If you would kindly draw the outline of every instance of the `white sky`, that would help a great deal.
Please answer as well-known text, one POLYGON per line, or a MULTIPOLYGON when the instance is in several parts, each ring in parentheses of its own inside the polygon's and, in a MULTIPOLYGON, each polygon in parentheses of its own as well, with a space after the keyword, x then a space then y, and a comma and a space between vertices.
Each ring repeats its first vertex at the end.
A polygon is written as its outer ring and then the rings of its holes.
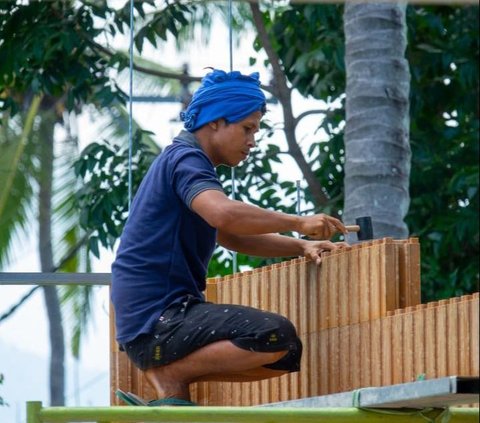
MULTIPOLYGON (((84 341, 78 366, 74 365, 70 356, 67 363, 67 401, 69 405, 108 405, 109 397, 109 381, 108 377, 109 359, 108 287, 96 287, 95 292, 95 303, 93 307, 93 322, 84 341), (99 392, 104 394, 93 398, 89 397, 89 392, 99 392), (88 369, 93 369, 93 373, 88 373, 88 369)), ((49 356, 48 329, 41 289, 37 291, 27 304, 6 321, 0 324, 0 342, 9 344, 16 349, 34 354, 42 359, 47 369, 49 356)), ((209 66, 226 69, 229 65, 228 44, 228 30, 221 25, 216 25, 215 33, 221 35, 216 37, 214 47, 204 46, 197 42, 187 53, 179 53, 171 42, 167 48, 147 51, 144 55, 167 65, 176 66, 188 61, 192 75, 201 76, 205 74, 204 67, 209 66)), ((23 402, 27 400, 47 400, 46 390, 48 382, 40 373, 46 369, 39 369, 39 375, 31 374, 32 380, 37 381, 38 389, 36 396, 27 398, 17 398, 9 386, 13 379, 18 379, 17 371, 20 371, 21 363, 6 364, 1 362, 0 370, 5 376, 4 386, 0 385, 0 394, 10 403, 11 407, 0 407, 0 422, 21 422, 24 408, 23 402)), ((179 131, 180 125, 172 125, 170 119, 178 116, 179 105, 153 104, 134 104, 133 113, 142 126, 156 133, 158 142, 163 145, 170 142, 171 137, 179 131)), ((32 230, 31 236, 21 240, 16 251, 16 256, 11 265, 2 270, 9 272, 32 272, 39 271, 36 233, 32 230)), ((0 286, 0 314, 4 313, 24 295, 30 288, 25 286, 0 286)), ((252 37, 246 37, 241 49, 234 51, 234 69, 247 73, 258 70, 248 66, 249 49, 252 37)), ((79 117, 78 126, 80 141, 84 146, 97 138, 95 124, 87 114, 79 117)), ((323 107, 319 101, 301 99, 300 95, 294 95, 294 110, 297 115, 306 109, 323 107)), ((113 259, 113 253, 103 251, 101 259, 94 262, 94 272, 110 272, 110 265, 113 259)), ((293 162, 282 164, 283 174, 288 176, 293 181, 300 178, 299 170, 293 162)), ((267 117, 273 121, 281 119, 278 108, 267 117)), ((304 127, 308 134, 309 123, 314 124, 318 117, 307 118, 304 127)), ((266 82, 270 75, 264 70, 260 70, 261 78, 266 82)), ((278 141, 283 146, 283 140, 278 141)))

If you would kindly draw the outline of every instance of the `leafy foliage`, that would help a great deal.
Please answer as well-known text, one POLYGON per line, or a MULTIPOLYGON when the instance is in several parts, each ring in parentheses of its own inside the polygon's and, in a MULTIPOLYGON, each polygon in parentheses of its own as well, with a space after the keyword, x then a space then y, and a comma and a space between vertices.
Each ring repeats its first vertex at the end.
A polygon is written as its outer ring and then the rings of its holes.
MULTIPOLYGON (((77 193, 78 206, 81 211, 80 224, 86 231, 91 233, 89 240, 89 249, 95 256, 99 258, 99 246, 102 245, 107 248, 113 248, 115 241, 119 238, 128 214, 128 161, 129 152, 127 147, 105 140, 101 143, 96 142, 89 145, 85 148, 75 166, 75 174, 83 180, 83 184, 77 193)), ((151 144, 146 141, 147 131, 138 130, 132 140, 131 166, 133 194, 158 152, 153 150, 151 144)))
MULTIPOLYGON (((107 48, 97 42, 99 34, 108 40, 118 34, 126 34, 130 24, 130 6, 128 1, 120 8, 110 7, 106 2, 72 1, 57 0, 45 2, 27 2, 20 5, 16 0, 0 1, 0 32, 2 36, 0 49, 0 111, 9 111, 13 115, 18 111, 27 94, 42 93, 52 97, 65 99, 65 107, 69 110, 77 109, 84 104, 94 104, 98 107, 107 107, 117 101, 125 102, 126 96, 111 75, 128 67, 128 60, 125 54, 107 48)), ((143 19, 143 25, 135 36, 135 45, 140 52, 146 39, 155 46, 157 38, 165 41, 167 34, 177 35, 188 22, 187 18, 195 7, 187 7, 178 2, 168 3, 159 9, 152 0, 134 2, 137 23, 143 19)))
POLYGON ((427 8, 408 8, 410 46, 407 52, 412 74, 411 89, 411 143, 413 152, 411 178, 411 206, 407 221, 413 234, 420 237, 422 252, 422 293, 425 299, 434 299, 446 298, 478 290, 479 276, 479 196, 478 192, 479 178, 478 64, 479 44, 478 34, 479 28, 478 7, 431 7, 427 8))
MULTIPOLYGON (((0 45, 0 95, 0 110, 9 110, 13 114, 17 111, 24 96, 29 93, 42 93, 58 98, 64 96, 67 109, 72 110, 85 102, 96 101, 103 105, 109 105, 114 98, 123 99, 122 93, 108 77, 107 70, 116 63, 120 63, 117 57, 107 60, 92 48, 91 41, 102 31, 95 27, 95 15, 99 8, 82 5, 73 8, 71 3, 63 1, 33 2, 19 6, 16 1, 2 1, 0 5, 0 31, 3 41, 0 45)), ((111 13, 108 7, 105 13, 111 13)))
MULTIPOLYGON (((478 186, 479 182, 478 95, 478 7, 409 7, 407 14, 409 41, 407 53, 411 71, 411 142, 413 155, 410 188, 412 201, 407 220, 412 235, 420 237, 422 252, 422 293, 425 300, 433 300, 478 290, 479 272, 478 186)), ((342 8, 335 6, 301 5, 276 16, 271 20, 278 53, 282 58, 287 76, 302 93, 328 101, 344 92, 343 38, 341 16, 342 8), (315 78, 322 80, 319 84, 313 84, 315 78), (315 19, 316 25, 309 25, 311 19, 315 19)), ((343 150, 342 132, 335 134, 338 145, 335 151, 341 154, 337 164, 341 166, 343 150)), ((323 172, 317 172, 325 187, 329 184, 323 172)), ((338 189, 341 182, 341 173, 335 181, 338 189)), ((338 123, 332 127, 341 130, 342 126, 338 123)), ((311 147, 322 149, 321 145, 311 147)))
MULTIPOLYGON (((0 396, 0 406, 4 406, 8 405, 3 398, 3 397, 0 396)), ((2 385, 4 380, 4 376, 1 372, 0 374, 0 385, 2 385)))
MULTIPOLYGON (((344 153, 342 128, 345 120, 344 107, 345 78, 344 51, 344 37, 342 29, 342 5, 301 5, 264 13, 264 20, 270 33, 273 45, 282 62, 285 73, 291 84, 305 96, 310 96, 323 100, 326 104, 328 112, 319 122, 316 132, 319 142, 313 142, 307 154, 308 161, 325 190, 330 200, 327 207, 322 207, 322 212, 337 215, 341 214, 343 202, 343 173, 344 153)), ((307 196, 307 201, 313 200, 307 196)))
POLYGON ((343 7, 339 5, 305 5, 292 7, 274 14, 271 18, 265 13, 266 21, 273 33, 272 39, 277 52, 281 58, 286 74, 293 86, 306 96, 310 95, 328 102, 341 96, 345 90, 344 37, 342 29, 343 22, 342 17, 343 7))

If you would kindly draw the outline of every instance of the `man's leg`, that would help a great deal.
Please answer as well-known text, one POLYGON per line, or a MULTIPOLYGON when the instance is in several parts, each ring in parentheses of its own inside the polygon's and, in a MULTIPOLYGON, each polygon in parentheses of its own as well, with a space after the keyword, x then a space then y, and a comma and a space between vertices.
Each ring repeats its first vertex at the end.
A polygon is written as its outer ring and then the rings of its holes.
POLYGON ((289 371, 277 370, 261 367, 276 362, 286 355, 287 351, 273 352, 254 352, 237 347, 231 342, 227 340, 222 340, 205 346, 182 358, 167 365, 151 368, 144 371, 145 376, 156 392, 158 398, 168 398, 173 397, 190 400, 189 384, 193 382, 206 381, 236 381, 240 382, 261 380, 282 375, 289 371))

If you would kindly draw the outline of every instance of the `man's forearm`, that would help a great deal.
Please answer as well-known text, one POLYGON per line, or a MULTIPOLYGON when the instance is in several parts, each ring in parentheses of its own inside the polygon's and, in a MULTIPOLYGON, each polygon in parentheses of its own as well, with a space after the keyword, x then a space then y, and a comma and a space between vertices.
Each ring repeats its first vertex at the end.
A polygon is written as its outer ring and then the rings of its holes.
POLYGON ((296 216, 264 209, 238 201, 230 200, 222 193, 210 190, 200 194, 192 201, 192 209, 205 219, 210 225, 221 231, 228 232, 235 235, 250 235, 296 231, 301 220, 296 216))
POLYGON ((295 231, 314 239, 329 239, 337 232, 346 232, 344 225, 337 219, 324 214, 319 214, 308 216, 297 216, 264 209, 237 201, 228 199, 223 192, 215 190, 207 190, 200 193, 192 200, 191 208, 210 225, 221 231, 236 235, 254 235, 295 231))
POLYGON ((219 231, 218 236, 218 243, 226 248, 243 254, 262 257, 290 257, 303 255, 304 250, 303 245, 305 241, 291 237, 275 234, 249 235, 234 235, 219 231))
POLYGON ((296 231, 299 224, 299 220, 297 216, 264 209, 251 205, 246 204, 239 201, 231 201, 227 210, 224 210, 220 217, 219 215, 217 228, 237 235, 253 235, 296 231))

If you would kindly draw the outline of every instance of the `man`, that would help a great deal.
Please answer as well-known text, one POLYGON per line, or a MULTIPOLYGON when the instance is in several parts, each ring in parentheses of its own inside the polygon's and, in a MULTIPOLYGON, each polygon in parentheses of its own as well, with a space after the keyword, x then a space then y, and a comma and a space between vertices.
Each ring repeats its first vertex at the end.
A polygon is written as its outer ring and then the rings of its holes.
MULTIPOLYGON (((299 370, 302 346, 294 327, 285 317, 247 307, 206 303, 203 296, 207 267, 216 243, 240 253, 266 257, 304 256, 318 262, 322 251, 340 248, 346 244, 327 241, 337 232, 346 233, 344 225, 337 219, 323 214, 302 217, 275 212, 231 200, 225 195, 215 173, 215 167, 220 165, 235 166, 245 159, 255 144, 254 137, 265 109, 265 100, 257 74, 245 75, 214 70, 205 77, 182 118, 186 127, 152 164, 136 194, 112 270, 112 299, 115 310, 117 340, 134 364, 141 369, 159 397, 148 405, 190 405, 189 383, 200 381, 255 381, 299 370), (310 241, 279 235, 279 233, 293 231, 324 241, 310 241)), ((125 401, 135 404, 135 396, 122 393, 125 401)))

